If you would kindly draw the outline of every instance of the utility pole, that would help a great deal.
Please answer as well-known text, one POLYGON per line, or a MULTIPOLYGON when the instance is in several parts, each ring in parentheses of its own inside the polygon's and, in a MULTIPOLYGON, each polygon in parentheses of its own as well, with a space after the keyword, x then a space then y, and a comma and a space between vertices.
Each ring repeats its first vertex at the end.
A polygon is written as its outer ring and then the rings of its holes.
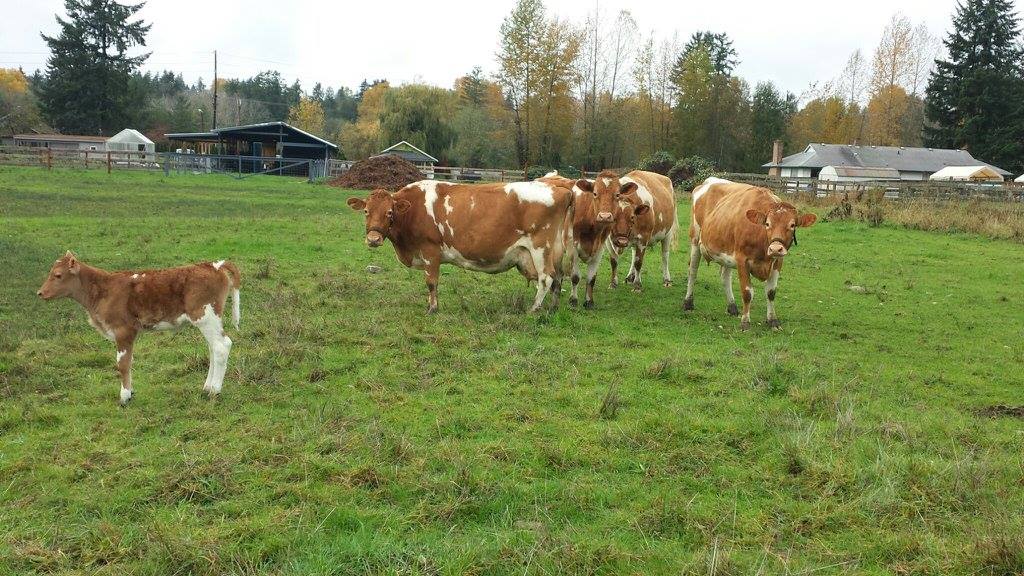
POLYGON ((214 49, 214 71, 213 94, 213 109, 212 118, 213 129, 217 128, 218 93, 217 63, 217 51, 214 49))

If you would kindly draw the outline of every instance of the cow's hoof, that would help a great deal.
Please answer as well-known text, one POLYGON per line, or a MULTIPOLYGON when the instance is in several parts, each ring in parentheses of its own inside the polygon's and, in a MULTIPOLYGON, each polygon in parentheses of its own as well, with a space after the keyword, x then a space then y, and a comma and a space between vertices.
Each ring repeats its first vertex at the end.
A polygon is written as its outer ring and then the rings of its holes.
POLYGON ((615 289, 618 287, 618 283, 617 279, 614 279, 610 282, 609 287, 611 289, 615 289))
POLYGON ((569 299, 569 306, 575 309, 578 305, 578 299, 574 297, 569 299))
POLYGON ((643 289, 641 284, 633 284, 633 286, 632 290, 634 293, 638 293, 642 292, 643 289))
POLYGON ((583 307, 587 310, 593 310, 595 307, 595 302, 591 300, 587 300, 586 302, 585 300, 583 307))
POLYGON ((772 329, 777 331, 782 329, 781 322, 777 319, 769 319, 767 322, 767 326, 772 329))
POLYGON ((438 309, 436 308, 438 307, 434 306, 432 307, 428 307, 427 312, 428 315, 436 314, 438 309))
POLYGON ((750 324, 749 320, 742 320, 740 325, 741 331, 745 331, 749 330, 750 326, 750 324))
POLYGON ((684 300, 683 305, 683 310, 686 311, 692 311, 695 309, 694 304, 694 302, 692 298, 688 298, 684 300))
POLYGON ((630 284, 634 283, 636 279, 635 274, 630 274, 626 277, 625 281, 630 284))
POLYGON ((666 288, 670 288, 673 286, 673 282, 670 280, 666 280, 663 282, 663 286, 666 288))
POLYGON ((124 408, 128 406, 132 399, 132 397, 128 397, 127 399, 123 399, 119 400, 119 407, 124 408))
POLYGON ((728 305, 727 311, 730 316, 739 316, 739 311, 737 305, 734 303, 732 303, 728 305))

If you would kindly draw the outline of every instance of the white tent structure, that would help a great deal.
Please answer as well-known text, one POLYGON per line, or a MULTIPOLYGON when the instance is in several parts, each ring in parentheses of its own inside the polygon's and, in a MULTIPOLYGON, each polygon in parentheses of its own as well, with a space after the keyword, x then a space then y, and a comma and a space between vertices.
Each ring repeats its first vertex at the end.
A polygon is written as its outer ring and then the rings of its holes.
POLYGON ((978 182, 994 182, 998 183, 1003 182, 1003 176, 989 166, 948 166, 930 176, 929 180, 934 181, 955 181, 978 182))
POLYGON ((895 181, 899 181, 901 178, 899 171, 893 168, 877 167, 842 166, 827 166, 822 168, 819 174, 819 179, 824 181, 845 182, 895 181))
POLYGON ((1015 180, 1015 182, 1020 183, 1024 183, 1024 175, 1022 175, 1015 180))
POLYGON ((127 152, 136 153, 155 154, 155 143, 137 130, 126 128, 106 141, 106 147, 107 151, 115 153, 123 153, 127 152))

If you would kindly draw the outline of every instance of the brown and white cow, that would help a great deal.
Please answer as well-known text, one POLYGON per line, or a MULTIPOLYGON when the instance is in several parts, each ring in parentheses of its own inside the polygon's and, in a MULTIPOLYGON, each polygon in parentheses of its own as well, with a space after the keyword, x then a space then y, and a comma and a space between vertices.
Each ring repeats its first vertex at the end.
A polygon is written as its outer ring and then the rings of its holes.
POLYGON ((620 178, 623 189, 631 184, 636 186, 633 202, 634 206, 647 205, 649 210, 637 216, 628 243, 610 237, 607 243, 609 250, 611 269, 611 288, 618 286, 618 258, 626 246, 632 246, 632 259, 626 282, 632 284, 636 292, 642 289, 642 268, 645 254, 648 248, 661 242, 663 286, 671 286, 671 276, 669 268, 670 254, 678 226, 675 196, 671 180, 660 174, 643 171, 633 171, 620 178))
POLYGON ((693 297, 694 285, 701 257, 721 265, 721 278, 727 299, 729 315, 739 315, 732 289, 732 269, 738 269, 743 301, 741 328, 749 329, 749 318, 753 289, 750 279, 751 274, 766 283, 767 303, 767 325, 776 330, 782 326, 773 310, 778 280, 783 264, 783 259, 796 242, 797 228, 813 226, 817 218, 813 213, 799 214, 794 206, 783 201, 769 190, 716 178, 710 178, 693 191, 693 207, 690 234, 691 248, 687 290, 683 310, 694 310, 693 297))
POLYGON ((594 307, 593 291, 597 272, 606 243, 614 229, 619 231, 619 237, 627 243, 636 217, 649 209, 646 205, 634 206, 623 199, 634 192, 637 186, 633 183, 621 184, 618 174, 612 171, 602 171, 595 180, 582 179, 574 181, 560 176, 555 171, 538 180, 573 189, 575 205, 572 214, 572 222, 566 226, 572 233, 572 244, 570 248, 572 288, 569 305, 576 306, 578 302, 578 285, 580 281, 579 262, 583 261, 587 265, 586 290, 584 308, 590 309, 594 307))
POLYGON ((367 199, 351 198, 346 202, 354 210, 363 210, 366 216, 366 242, 372 248, 379 247, 386 239, 391 241, 400 262, 409 267, 424 270, 429 293, 428 314, 437 311, 437 288, 440 264, 447 263, 471 270, 494 274, 517 268, 528 280, 537 282, 537 293, 531 312, 540 309, 548 292, 552 292, 552 308, 557 308, 562 277, 561 261, 564 253, 566 239, 565 224, 573 206, 572 190, 544 182, 524 182, 504 184, 454 184, 425 180, 408 185, 394 194, 381 190, 374 190, 367 199))
POLYGON ((203 389, 212 397, 220 393, 233 340, 224 334, 222 318, 227 297, 230 292, 233 302, 233 325, 238 328, 240 317, 240 272, 234 264, 224 260, 168 269, 110 272, 84 264, 69 251, 55 262, 37 295, 46 300, 65 297, 72 298, 85 308, 90 324, 103 336, 116 344, 116 365, 121 377, 120 401, 123 406, 132 398, 133 392, 131 371, 134 343, 140 332, 178 329, 187 323, 197 327, 207 340, 210 354, 209 369, 203 389))

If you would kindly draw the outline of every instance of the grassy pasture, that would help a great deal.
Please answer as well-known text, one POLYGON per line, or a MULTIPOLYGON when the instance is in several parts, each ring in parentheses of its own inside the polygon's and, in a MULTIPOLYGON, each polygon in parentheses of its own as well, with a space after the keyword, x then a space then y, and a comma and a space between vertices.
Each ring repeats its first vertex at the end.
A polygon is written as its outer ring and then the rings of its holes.
POLYGON ((717 268, 701 267, 693 315, 682 316, 686 252, 673 253, 674 288, 658 285, 658 254, 648 261, 644 293, 607 289, 607 264, 600 270, 596 311, 562 309, 551 316, 521 314, 534 293, 514 272, 494 277, 443 267, 438 315, 427 317, 423 273, 402 268, 389 245, 373 253, 362 244, 363 216, 344 207, 345 192, 292 179, 89 172, 0 167, 0 447, 0 574, 80 574, 1012 574, 1024 572, 1024 420, 978 415, 985 406, 1024 404, 1024 314, 1021 307, 1022 247, 1010 242, 849 222, 822 223, 804 232, 782 275, 777 303, 784 330, 775 334, 764 327, 764 293, 758 283, 750 332, 726 314, 717 268), (231 258, 243 271, 242 314, 221 399, 201 398, 207 350, 198 331, 142 335, 135 349, 135 400, 119 410, 113 347, 91 329, 74 301, 40 302, 34 294, 53 260, 69 248, 90 264, 116 270, 231 258), (384 267, 376 276, 364 272, 371 262, 384 267))

